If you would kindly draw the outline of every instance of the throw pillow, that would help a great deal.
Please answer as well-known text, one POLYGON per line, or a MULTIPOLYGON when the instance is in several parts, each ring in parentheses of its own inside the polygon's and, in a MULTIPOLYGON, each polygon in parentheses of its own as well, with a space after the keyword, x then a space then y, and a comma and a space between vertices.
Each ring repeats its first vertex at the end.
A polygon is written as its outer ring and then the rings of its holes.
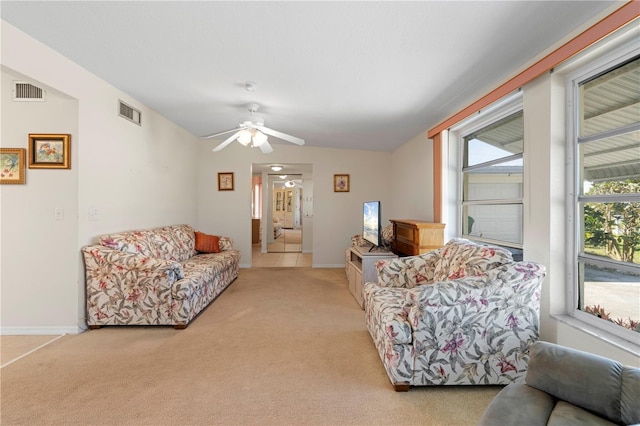
POLYGON ((206 234, 196 231, 195 234, 195 248, 198 252, 211 253, 219 253, 220 251, 219 240, 220 242, 220 237, 206 234))

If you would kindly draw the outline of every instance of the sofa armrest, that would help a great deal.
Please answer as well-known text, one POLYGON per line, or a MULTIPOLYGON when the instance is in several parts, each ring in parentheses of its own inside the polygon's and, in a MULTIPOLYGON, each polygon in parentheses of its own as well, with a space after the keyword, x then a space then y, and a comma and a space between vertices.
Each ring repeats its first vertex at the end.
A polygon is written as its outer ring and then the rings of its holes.
POLYGON ((506 264, 491 271, 485 276, 468 277, 450 281, 444 281, 418 287, 408 292, 410 307, 408 318, 414 332, 414 341, 416 345, 416 371, 426 371, 433 376, 430 380, 435 383, 443 383, 449 379, 455 384, 508 383, 522 380, 526 371, 529 347, 538 340, 539 328, 540 288, 545 275, 545 268, 541 265, 525 262, 506 264))
POLYGON ((617 361, 600 356, 551 343, 541 341, 532 346, 529 368, 526 377, 526 384, 604 417, 613 422, 627 424, 640 423, 640 410, 637 403, 637 391, 640 387, 640 369, 624 366, 617 361))
POLYGON ((111 269, 115 275, 121 275, 133 271, 140 273, 148 277, 155 274, 159 274, 167 276, 171 282, 184 278, 184 271, 181 264, 173 260, 167 260, 154 257, 150 257, 135 253, 129 253, 96 244, 82 248, 86 270, 101 270, 111 269))
POLYGON ((219 241, 219 246, 221 251, 224 251, 233 250, 233 240, 229 237, 224 236, 220 236, 219 241))
POLYGON ((173 307, 172 298, 172 285, 185 275, 180 263, 133 253, 124 252, 99 245, 93 245, 82 248, 85 266, 87 310, 87 324, 91 326, 97 325, 170 324, 173 307))
POLYGON ((141 289, 158 293, 166 291, 170 294, 173 283, 180 279, 184 278, 184 271, 180 263, 173 261, 150 257, 139 254, 122 252, 100 245, 93 245, 82 248, 82 253, 84 257, 85 269, 85 276, 87 287, 87 296, 90 297, 92 292, 107 292, 115 288, 119 292, 128 293, 128 299, 139 297, 141 289))
POLYGON ((438 251, 434 251, 422 255, 380 260, 376 263, 376 267, 378 276, 378 282, 379 286, 392 287, 411 288, 432 282, 436 262, 439 257, 438 251))
POLYGON ((364 284, 363 291, 363 298, 365 302, 365 312, 368 324, 375 324, 373 329, 386 335, 386 339, 392 344, 410 344, 412 341, 412 330, 407 318, 408 309, 405 304, 407 290, 400 288, 393 288, 383 287, 371 282, 364 284))

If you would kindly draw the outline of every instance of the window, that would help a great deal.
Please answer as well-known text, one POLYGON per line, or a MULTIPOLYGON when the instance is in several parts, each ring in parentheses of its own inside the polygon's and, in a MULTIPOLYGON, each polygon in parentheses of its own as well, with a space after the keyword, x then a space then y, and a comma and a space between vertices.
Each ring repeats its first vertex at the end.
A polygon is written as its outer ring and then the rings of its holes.
POLYGON ((521 95, 517 96, 508 101, 506 106, 498 107, 479 116, 471 123, 467 123, 458 131, 460 144, 459 178, 459 205, 460 235, 471 240, 481 241, 509 248, 518 260, 522 258, 523 212, 523 162, 524 134, 521 95))
POLYGON ((569 77, 569 149, 570 183, 569 227, 571 232, 569 266, 569 311, 574 317, 614 335, 637 342, 640 331, 640 64, 640 50, 636 49, 600 60, 569 77))

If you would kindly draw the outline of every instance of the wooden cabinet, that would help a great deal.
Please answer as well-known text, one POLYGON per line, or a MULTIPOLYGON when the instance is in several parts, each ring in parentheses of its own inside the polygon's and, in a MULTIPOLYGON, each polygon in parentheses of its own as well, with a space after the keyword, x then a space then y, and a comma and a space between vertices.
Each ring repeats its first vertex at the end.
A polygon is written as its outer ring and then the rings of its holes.
POLYGON ((393 253, 379 249, 373 249, 377 251, 368 252, 369 247, 362 247, 354 246, 346 250, 346 259, 345 270, 349 285, 349 290, 361 308, 363 308, 362 288, 365 282, 377 282, 377 272, 374 264, 379 260, 384 259, 392 259, 398 257, 393 253))
POLYGON ((445 224, 425 222, 405 219, 397 220, 392 219, 393 227, 393 235, 392 248, 393 252, 401 256, 409 256, 421 254, 440 248, 444 245, 444 230, 445 224))
POLYGON ((283 190, 274 189, 273 196, 274 196, 273 211, 273 217, 278 220, 281 225, 284 225, 285 200, 285 191, 283 190))
POLYGON ((294 201, 295 203, 293 190, 283 189, 274 189, 274 208, 273 217, 278 219, 283 228, 295 228, 294 201))
POLYGON ((252 219, 252 244, 256 244, 260 242, 261 238, 261 219, 252 219))

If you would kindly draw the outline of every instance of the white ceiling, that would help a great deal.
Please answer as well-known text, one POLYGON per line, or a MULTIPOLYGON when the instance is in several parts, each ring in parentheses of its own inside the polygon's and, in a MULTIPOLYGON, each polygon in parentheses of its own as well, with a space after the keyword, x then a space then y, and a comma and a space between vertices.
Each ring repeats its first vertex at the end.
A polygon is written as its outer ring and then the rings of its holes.
POLYGON ((192 2, 146 1, 22 2, 1 1, 1 17, 199 137, 229 129, 248 118, 247 103, 257 102, 266 126, 306 139, 307 146, 337 147, 390 151, 466 106, 520 70, 531 59, 596 15, 615 4, 610 1, 492 1, 280 2, 264 1, 254 2, 202 1, 192 2), (252 93, 244 89, 245 81, 254 81, 258 88, 252 93))

